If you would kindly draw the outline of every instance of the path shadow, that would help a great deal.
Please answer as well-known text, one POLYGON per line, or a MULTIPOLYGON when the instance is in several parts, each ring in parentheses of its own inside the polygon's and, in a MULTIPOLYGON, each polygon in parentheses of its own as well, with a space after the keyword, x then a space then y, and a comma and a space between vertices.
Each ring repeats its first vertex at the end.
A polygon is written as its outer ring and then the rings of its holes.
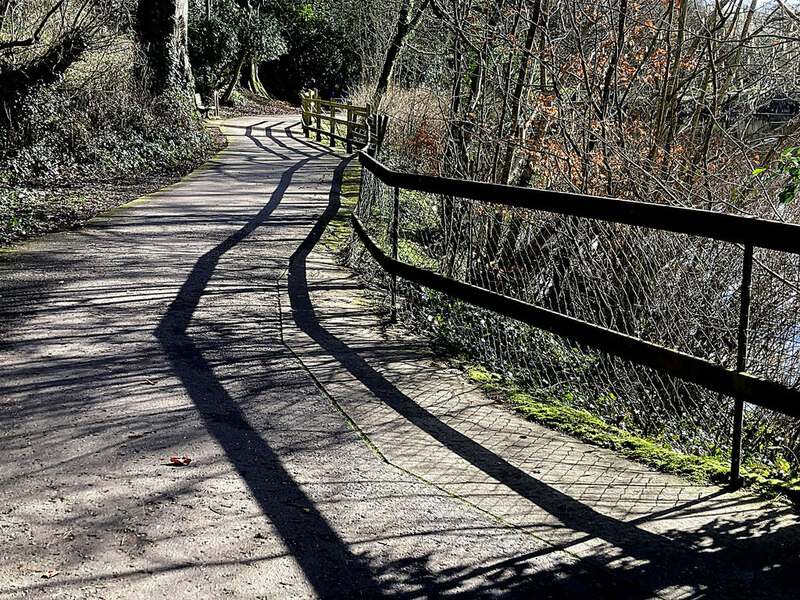
MULTIPOLYGON (((328 354, 336 359, 352 374, 368 387, 373 394, 385 401, 402 415, 451 447, 464 447, 463 455, 481 464, 500 481, 516 477, 511 466, 505 463, 510 473, 503 475, 496 467, 504 461, 436 419, 418 406, 378 373, 364 360, 337 338, 324 329, 316 318, 309 294, 305 259, 320 239, 327 225, 340 209, 341 178, 349 159, 337 168, 327 208, 291 258, 288 273, 288 291, 295 324, 308 335, 328 354)), ((525 575, 523 565, 530 556, 521 556, 502 566, 516 569, 515 575, 504 581, 502 590, 494 589, 491 595, 495 597, 513 598, 545 593, 550 597, 593 597, 579 582, 584 578, 604 583, 605 592, 595 591, 596 597, 642 598, 649 597, 648 593, 615 580, 599 570, 587 574, 587 565, 579 565, 575 572, 537 573, 533 576, 525 575)), ((483 574, 483 569, 470 569, 428 584, 425 589, 426 597, 436 598, 456 588, 463 582, 483 574)), ((399 572, 408 571, 410 563, 417 565, 412 571, 418 576, 425 573, 423 556, 414 561, 409 560, 407 565, 393 565, 399 572)), ((552 547, 547 547, 544 553, 554 552, 552 547)), ((487 565, 486 570, 491 572, 495 567, 487 565)), ((480 590, 467 595, 480 595, 480 590)))
POLYGON ((283 465, 281 459, 245 418, 237 403, 219 382, 203 353, 188 331, 193 316, 203 294, 223 256, 269 219, 292 182, 292 176, 312 158, 307 158, 297 162, 284 172, 280 182, 267 204, 241 228, 199 259, 155 330, 155 334, 174 372, 178 376, 202 418, 206 429, 218 442, 266 515, 277 515, 272 522, 318 595, 322 597, 348 597, 361 590, 373 597, 381 596, 380 588, 374 580, 368 560, 352 551, 339 537, 283 465))
MULTIPOLYGON (((692 588, 692 598, 743 597, 797 597, 795 573, 800 569, 798 557, 798 527, 792 526, 772 533, 769 542, 753 546, 751 537, 741 530, 742 524, 723 525, 713 524, 698 532, 671 532, 670 539, 606 515, 537 479, 436 417, 403 393, 354 350, 325 328, 317 317, 309 295, 306 260, 340 206, 339 196, 343 166, 339 167, 325 212, 291 258, 288 274, 288 290, 294 324, 378 398, 403 417, 457 455, 555 517, 567 527, 586 534, 579 542, 594 539, 604 540, 621 550, 628 559, 613 567, 613 572, 639 589, 623 597, 648 597, 661 591, 678 587, 692 588), (712 535, 718 548, 714 553, 699 551, 704 536, 712 535)), ((615 551, 592 559, 606 569, 620 558, 615 551)), ((677 506, 676 511, 688 510, 696 501, 677 506)), ((302 144, 312 145, 297 137, 302 144)))
MULTIPOLYGON (((202 418, 206 429, 222 447, 226 456, 272 523, 318 596, 326 598, 375 598, 389 595, 394 598, 483 597, 519 598, 534 595, 555 598, 604 598, 623 597, 620 586, 610 578, 557 552, 558 560, 540 563, 540 568, 531 574, 529 561, 541 555, 553 553, 553 548, 545 546, 541 551, 479 566, 469 565, 442 570, 432 567, 437 557, 426 553, 403 552, 404 558, 375 564, 366 555, 356 552, 334 531, 318 508, 284 466, 279 455, 248 421, 239 404, 223 386, 203 353, 199 340, 193 339, 190 327, 201 300, 222 258, 271 217, 291 184, 293 175, 317 154, 311 152, 284 173, 281 182, 264 208, 241 228, 199 259, 158 325, 155 334, 171 366, 202 418)), ((327 208, 290 261, 290 265, 317 240, 337 209, 338 183, 333 186, 327 208)), ((376 531, 371 540, 393 539, 395 531, 376 531)), ((337 183, 348 161, 344 159, 334 173, 337 183)), ((398 526, 403 516, 397 515, 398 526)))

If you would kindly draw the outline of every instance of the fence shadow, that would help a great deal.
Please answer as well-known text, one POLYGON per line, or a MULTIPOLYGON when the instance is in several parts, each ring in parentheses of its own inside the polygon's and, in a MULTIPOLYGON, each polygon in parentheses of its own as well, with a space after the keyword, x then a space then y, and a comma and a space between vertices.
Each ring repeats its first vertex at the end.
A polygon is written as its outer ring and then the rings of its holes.
POLYGON ((206 429, 218 442, 266 515, 279 515, 270 521, 284 540, 309 582, 321 597, 348 596, 356 590, 364 590, 375 596, 380 596, 380 588, 372 578, 368 560, 350 549, 340 538, 283 465, 281 459, 246 419, 237 403, 220 383, 197 343, 188 331, 194 313, 222 257, 268 220, 279 205, 294 176, 312 158, 306 158, 295 163, 283 173, 279 184, 266 205, 240 229, 202 256, 197 262, 155 330, 156 337, 177 376, 202 417, 206 429), (329 577, 332 571, 338 573, 338 577, 329 577))
MULTIPOLYGON (((288 276, 288 289, 294 324, 377 397, 406 419, 457 455, 555 517, 569 527, 585 534, 585 539, 598 538, 613 544, 631 559, 613 571, 643 590, 641 598, 660 591, 682 585, 696 590, 691 597, 738 597, 747 589, 749 597, 792 597, 796 592, 795 574, 800 568, 796 550, 800 548, 798 528, 790 527, 772 533, 765 543, 753 544, 753 537, 744 529, 757 523, 721 525, 715 523, 696 533, 672 532, 671 539, 647 531, 637 526, 605 515, 542 482, 457 430, 444 423, 404 394, 354 350, 325 328, 317 317, 309 295, 306 260, 340 206, 340 166, 336 183, 332 188, 328 207, 312 231, 291 258, 288 276), (700 551, 704 536, 712 536, 718 550, 712 553, 700 551)), ((690 509, 692 503, 688 502, 675 510, 690 509)), ((601 561, 606 568, 612 560, 601 561)))

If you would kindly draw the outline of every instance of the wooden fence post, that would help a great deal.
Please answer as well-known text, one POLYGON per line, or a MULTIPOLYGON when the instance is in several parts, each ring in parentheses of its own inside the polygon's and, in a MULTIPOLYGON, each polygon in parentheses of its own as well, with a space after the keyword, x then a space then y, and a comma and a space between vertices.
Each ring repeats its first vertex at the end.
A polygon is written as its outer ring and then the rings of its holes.
POLYGON ((309 136, 309 116, 310 112, 309 108, 308 93, 306 92, 301 92, 301 114, 303 134, 307 139, 309 136))
MULTIPOLYGON (((400 189, 396 186, 394 190, 392 218, 390 236, 392 258, 398 261, 399 229, 400 195, 400 189)), ((396 275, 392 273, 390 285, 391 304, 390 311, 390 323, 397 323, 397 307, 398 285, 398 280, 396 275)))
POLYGON ((353 115, 351 102, 348 98, 347 103, 347 114, 346 137, 346 151, 348 154, 353 152, 352 143, 352 127, 353 115))
MULTIPOLYGON (((738 333, 736 372, 745 372, 747 364, 748 340, 748 330, 750 314, 752 271, 754 256, 754 248, 752 244, 745 244, 744 251, 740 297, 740 319, 738 333)), ((742 397, 736 396, 734 400, 734 413, 731 458, 730 488, 737 489, 742 485, 741 475, 744 404, 742 397)))
POLYGON ((321 141, 321 109, 322 109, 320 101, 319 94, 317 90, 313 90, 315 100, 314 104, 315 104, 316 130, 316 141, 321 141))
POLYGON ((388 116, 384 115, 378 115, 376 120, 377 122, 377 127, 376 156, 378 155, 378 152, 382 146, 387 129, 388 125, 388 116))
POLYGON ((372 105, 368 103, 366 107, 365 125, 367 136, 367 145, 366 150, 369 154, 370 150, 370 146, 374 146, 372 137, 374 134, 374 128, 375 120, 372 111, 372 105))
POLYGON ((334 136, 335 134, 335 122, 334 122, 336 111, 333 103, 334 99, 332 98, 330 106, 330 146, 334 148, 336 144, 334 136))

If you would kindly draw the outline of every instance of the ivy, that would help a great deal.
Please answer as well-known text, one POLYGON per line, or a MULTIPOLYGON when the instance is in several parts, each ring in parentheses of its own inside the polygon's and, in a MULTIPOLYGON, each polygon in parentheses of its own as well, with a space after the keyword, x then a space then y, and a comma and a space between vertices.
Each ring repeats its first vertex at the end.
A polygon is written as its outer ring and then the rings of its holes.
MULTIPOLYGON (((790 147, 783 151, 774 171, 769 172, 768 175, 764 181, 765 183, 776 178, 783 178, 784 182, 783 187, 778 196, 779 201, 785 204, 789 204, 795 197, 800 180, 800 147, 790 147)), ((753 171, 753 176, 757 176, 762 174, 768 172, 768 168, 758 168, 753 171)))

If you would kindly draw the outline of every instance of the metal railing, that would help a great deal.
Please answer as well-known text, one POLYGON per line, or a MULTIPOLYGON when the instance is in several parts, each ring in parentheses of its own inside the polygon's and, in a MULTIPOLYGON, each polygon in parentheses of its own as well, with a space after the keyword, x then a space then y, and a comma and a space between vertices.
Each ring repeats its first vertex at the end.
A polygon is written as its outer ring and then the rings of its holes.
POLYGON ((397 313, 397 276, 428 288, 549 332, 734 398, 733 439, 731 453, 731 484, 737 487, 740 483, 744 402, 794 417, 800 417, 800 390, 746 372, 753 252, 755 247, 800 255, 800 226, 761 219, 718 213, 710 211, 477 182, 405 173, 392 170, 363 151, 359 155, 362 166, 384 184, 393 189, 393 204, 388 239, 392 256, 387 255, 369 235, 359 218, 353 213, 352 222, 359 239, 382 268, 391 275, 392 319, 397 313), (592 219, 708 238, 741 245, 744 249, 741 277, 736 367, 728 368, 715 362, 497 293, 488 289, 453 279, 398 260, 398 241, 401 189, 480 201, 489 203, 592 219))

